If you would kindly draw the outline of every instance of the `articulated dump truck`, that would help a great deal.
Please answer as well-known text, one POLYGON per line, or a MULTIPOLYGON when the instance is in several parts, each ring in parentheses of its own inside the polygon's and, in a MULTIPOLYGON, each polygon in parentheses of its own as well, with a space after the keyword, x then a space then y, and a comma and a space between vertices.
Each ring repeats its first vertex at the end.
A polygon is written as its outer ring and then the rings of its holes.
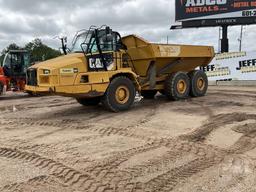
POLYGON ((75 98, 77 102, 83 105, 97 105, 101 103, 109 110, 115 112, 123 111, 129 109, 134 102, 136 93, 140 93, 144 98, 148 99, 153 98, 159 92, 171 100, 179 100, 188 98, 189 96, 196 97, 204 96, 207 92, 208 82, 206 74, 202 71, 195 69, 201 66, 207 66, 214 56, 214 47, 204 46, 176 45, 156 44, 150 43, 143 39, 134 35, 130 35, 122 38, 118 32, 114 32, 109 27, 96 28, 92 27, 88 30, 81 31, 77 33, 72 43, 72 48, 63 51, 66 55, 34 65, 27 70, 27 81, 26 90, 28 93, 56 95, 66 96, 75 98))

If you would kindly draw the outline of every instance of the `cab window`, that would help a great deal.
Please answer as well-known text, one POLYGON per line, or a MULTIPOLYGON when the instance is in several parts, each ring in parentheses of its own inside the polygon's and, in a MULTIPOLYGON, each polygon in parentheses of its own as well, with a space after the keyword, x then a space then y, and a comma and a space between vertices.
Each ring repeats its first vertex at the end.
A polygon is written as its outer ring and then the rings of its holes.
MULTIPOLYGON (((105 31, 100 31, 98 35, 99 37, 99 45, 102 51, 105 52, 112 51, 116 51, 117 47, 116 43, 117 41, 117 36, 115 32, 113 35, 113 39, 107 39, 106 36, 105 31)), ((95 53, 99 52, 96 42, 95 37, 92 37, 90 46, 89 47, 89 52, 91 53, 95 53)))

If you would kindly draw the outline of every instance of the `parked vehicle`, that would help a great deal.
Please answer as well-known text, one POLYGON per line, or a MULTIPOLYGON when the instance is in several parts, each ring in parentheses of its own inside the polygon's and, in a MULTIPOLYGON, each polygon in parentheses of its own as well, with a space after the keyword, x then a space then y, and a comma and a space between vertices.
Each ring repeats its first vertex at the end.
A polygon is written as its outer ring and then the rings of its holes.
POLYGON ((190 96, 202 96, 206 94, 208 83, 207 77, 203 71, 194 69, 200 66, 207 66, 214 56, 214 47, 206 46, 176 45, 156 44, 150 43, 143 39, 134 35, 130 35, 122 38, 118 32, 113 31, 108 26, 98 28, 92 27, 88 30, 80 31, 75 37, 71 47, 66 55, 34 65, 28 69, 26 91, 41 94, 53 94, 74 97, 81 105, 96 105, 101 102, 108 109, 115 112, 126 110, 130 108, 134 102, 136 91, 146 98, 153 98, 158 91, 166 95, 169 99, 174 100, 184 99, 190 96))

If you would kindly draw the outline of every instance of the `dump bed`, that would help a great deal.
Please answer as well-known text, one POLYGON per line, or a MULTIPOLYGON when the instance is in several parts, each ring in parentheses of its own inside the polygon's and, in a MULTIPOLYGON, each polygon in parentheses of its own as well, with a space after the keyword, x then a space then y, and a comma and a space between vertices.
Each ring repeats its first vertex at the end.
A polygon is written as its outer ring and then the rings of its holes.
POLYGON ((142 77, 147 75, 149 65, 153 62, 156 64, 156 70, 161 71, 165 66, 174 64, 164 73, 170 73, 180 71, 188 72, 194 69, 199 66, 204 66, 208 65, 214 56, 214 51, 213 47, 207 46, 178 45, 162 44, 158 44, 150 43, 143 39, 134 35, 130 35, 122 38, 122 42, 126 45, 128 53, 133 61, 135 72, 142 77))

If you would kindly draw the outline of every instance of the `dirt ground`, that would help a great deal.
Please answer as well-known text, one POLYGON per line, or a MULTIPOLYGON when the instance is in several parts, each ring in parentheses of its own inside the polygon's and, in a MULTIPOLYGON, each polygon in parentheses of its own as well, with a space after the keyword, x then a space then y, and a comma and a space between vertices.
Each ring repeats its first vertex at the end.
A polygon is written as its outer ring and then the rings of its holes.
POLYGON ((185 101, 169 102, 164 96, 159 95, 153 100, 142 100, 136 103, 131 110, 121 113, 113 113, 105 111, 101 106, 93 107, 83 107, 71 98, 53 96, 49 97, 29 97, 23 94, 9 95, 0 98, 0 191, 43 192, 78 192, 82 191, 95 192, 127 191, 142 192, 159 191, 196 192, 256 192, 256 87, 210 87, 207 96, 200 98, 192 98, 185 101))

